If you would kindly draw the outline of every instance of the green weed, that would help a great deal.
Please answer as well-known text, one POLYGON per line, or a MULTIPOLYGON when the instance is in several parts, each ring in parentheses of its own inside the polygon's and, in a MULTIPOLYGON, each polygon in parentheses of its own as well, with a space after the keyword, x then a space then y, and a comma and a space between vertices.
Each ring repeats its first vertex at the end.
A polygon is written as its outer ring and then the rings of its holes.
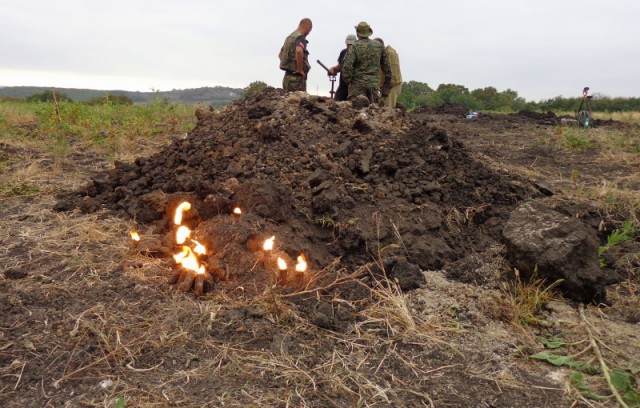
POLYGON ((564 138, 561 142, 563 146, 571 149, 577 152, 582 153, 589 149, 594 147, 592 142, 586 137, 586 130, 580 130, 565 128, 563 132, 564 138))
POLYGON ((601 267, 606 267, 606 261, 603 255, 609 249, 623 242, 633 239, 634 232, 635 230, 633 221, 629 220, 623 223, 622 229, 617 229, 612 232, 607 238, 607 243, 604 245, 599 247, 598 253, 599 257, 599 262, 601 267))
POLYGON ((0 194, 7 196, 32 196, 37 195, 40 191, 38 186, 25 183, 9 183, 7 184, 0 184, 0 194))

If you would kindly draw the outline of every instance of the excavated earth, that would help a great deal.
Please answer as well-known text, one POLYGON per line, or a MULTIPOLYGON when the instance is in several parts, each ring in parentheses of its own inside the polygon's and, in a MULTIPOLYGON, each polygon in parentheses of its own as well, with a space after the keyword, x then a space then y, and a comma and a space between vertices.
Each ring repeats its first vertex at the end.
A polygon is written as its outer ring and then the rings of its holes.
POLYGON ((426 121, 409 118, 400 110, 392 110, 371 106, 354 109, 351 103, 340 103, 324 98, 311 99, 300 94, 285 95, 281 90, 270 89, 251 99, 236 102, 222 111, 198 111, 198 125, 188 136, 173 143, 152 157, 136 159, 134 163, 116 163, 115 169, 102 178, 95 178, 81 191, 63 197, 56 206, 56 210, 70 210, 79 203, 83 211, 92 212, 105 207, 134 218, 140 223, 156 223, 159 232, 167 234, 154 252, 171 254, 171 215, 179 202, 187 198, 195 207, 186 214, 186 224, 195 231, 195 238, 216 253, 216 262, 221 262, 227 278, 222 284, 231 289, 253 287, 258 294, 271 283, 270 273, 253 273, 261 249, 259 243, 271 236, 276 236, 276 246, 289 260, 304 252, 314 271, 343 268, 351 273, 367 263, 374 274, 384 273, 397 280, 403 290, 416 288, 424 281, 421 270, 435 270, 496 245, 508 214, 519 202, 543 195, 535 185, 491 169, 471 157, 460 142, 450 137, 442 127, 432 126, 426 121), (244 212, 237 224, 232 221, 231 210, 238 205, 244 212))

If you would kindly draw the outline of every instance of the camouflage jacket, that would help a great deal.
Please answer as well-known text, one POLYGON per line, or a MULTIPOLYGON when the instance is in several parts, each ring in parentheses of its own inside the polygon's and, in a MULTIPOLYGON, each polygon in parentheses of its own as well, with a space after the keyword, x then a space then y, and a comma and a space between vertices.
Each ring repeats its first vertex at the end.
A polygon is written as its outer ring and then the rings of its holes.
POLYGON ((285 40, 284 44, 281 49, 279 54, 280 64, 280 69, 291 72, 297 71, 296 52, 296 47, 300 46, 304 49, 303 66, 304 72, 308 72, 311 68, 308 59, 309 51, 308 53, 307 46, 308 42, 305 36, 296 30, 289 35, 285 40))
POLYGON ((381 76, 384 76, 384 86, 389 88, 391 81, 391 71, 389 58, 388 54, 383 45, 377 41, 365 38, 355 42, 346 56, 344 62, 341 75, 344 81, 358 87, 369 88, 378 88, 381 76))

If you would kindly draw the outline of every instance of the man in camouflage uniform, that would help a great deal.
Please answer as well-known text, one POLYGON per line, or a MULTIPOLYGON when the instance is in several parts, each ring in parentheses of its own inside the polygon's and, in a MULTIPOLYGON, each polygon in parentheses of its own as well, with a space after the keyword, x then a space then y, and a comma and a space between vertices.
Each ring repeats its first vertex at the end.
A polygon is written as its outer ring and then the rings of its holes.
POLYGON ((384 98, 387 96, 390 88, 391 78, 391 69, 388 55, 383 45, 377 41, 369 39, 373 32, 369 25, 365 22, 361 22, 355 27, 358 39, 347 54, 342 69, 342 76, 344 81, 348 83, 348 99, 352 99, 359 95, 363 95, 367 97, 371 103, 377 103, 379 99, 379 90, 384 98), (381 89, 380 84, 381 75, 385 78, 381 89))
POLYGON ((312 29, 312 21, 308 18, 303 18, 300 22, 298 28, 286 38, 279 54, 280 64, 280 69, 285 71, 283 82, 283 89, 288 92, 299 91, 306 91, 306 85, 307 75, 311 67, 308 61, 308 57, 309 53, 307 48, 308 42, 306 38, 312 29))
MULTIPOLYGON (((388 96, 384 98, 384 106, 395 108, 396 106, 397 100, 401 92, 402 84, 403 81, 400 69, 399 58, 397 51, 389 45, 385 48, 388 54, 391 68, 391 86, 388 96)), ((384 46, 384 41, 380 38, 374 39, 379 42, 384 46)), ((382 86, 384 78, 381 76, 380 84, 382 86)))

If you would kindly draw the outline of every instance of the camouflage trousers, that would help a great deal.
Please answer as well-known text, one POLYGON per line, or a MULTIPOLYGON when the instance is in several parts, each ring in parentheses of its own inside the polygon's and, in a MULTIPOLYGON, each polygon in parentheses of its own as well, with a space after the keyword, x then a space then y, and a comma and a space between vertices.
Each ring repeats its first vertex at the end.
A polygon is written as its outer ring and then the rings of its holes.
POLYGON ((370 103, 378 103, 379 99, 379 87, 373 87, 373 88, 358 86, 353 84, 349 84, 348 93, 348 99, 350 100, 360 95, 364 95, 368 98, 370 103))
POLYGON ((288 92, 302 91, 306 91, 306 80, 300 75, 296 75, 286 72, 283 81, 283 89, 288 92))

